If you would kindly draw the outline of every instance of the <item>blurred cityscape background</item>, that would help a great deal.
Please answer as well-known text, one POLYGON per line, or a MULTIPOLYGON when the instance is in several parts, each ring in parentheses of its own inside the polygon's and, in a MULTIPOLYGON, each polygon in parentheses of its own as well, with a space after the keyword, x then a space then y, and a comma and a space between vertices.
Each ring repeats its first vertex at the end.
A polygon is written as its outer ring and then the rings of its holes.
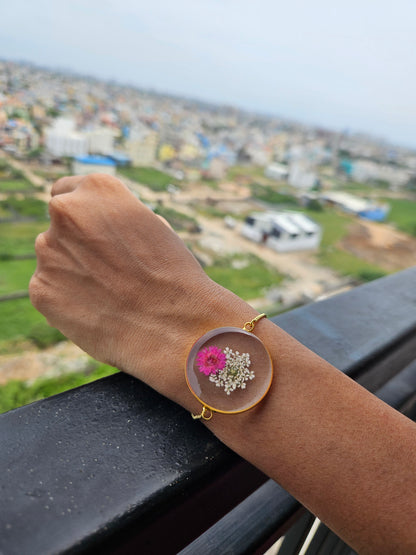
MULTIPOLYGON (((364 34, 362 19, 352 28, 347 17, 348 32, 334 37, 334 29, 327 26, 323 49, 332 41, 337 55, 325 49, 326 57, 318 57, 319 42, 310 44, 312 30, 324 31, 321 19, 315 28, 306 16, 295 19, 297 41, 281 46, 268 39, 271 25, 262 18, 263 30, 253 26, 251 33, 230 31, 229 48, 220 49, 230 8, 238 21, 244 16, 232 0, 223 7, 214 2, 206 9, 218 17, 203 29, 195 15, 188 15, 182 39, 177 14, 190 6, 180 1, 174 14, 164 2, 156 2, 153 14, 145 10, 141 26, 134 7, 122 2, 121 17, 113 21, 114 31, 104 43, 105 23, 117 8, 106 2, 93 30, 87 34, 84 23, 78 21, 79 44, 64 38, 53 56, 56 26, 41 41, 42 25, 50 25, 57 7, 44 14, 35 37, 29 23, 31 6, 25 8, 20 37, 9 41, 10 56, 0 61, 0 412, 116 371, 91 359, 50 327, 31 306, 26 288, 36 266, 34 237, 49 226, 47 204, 52 183, 63 175, 103 172, 119 177, 149 208, 166 218, 192 251, 210 277, 271 316, 416 264, 416 149, 414 88, 409 47, 416 44, 404 12, 389 19, 381 3, 374 35, 364 34), (131 52, 117 59, 115 41, 121 29, 149 39, 154 48, 131 52), (383 67, 384 87, 370 95, 367 77, 375 87, 379 85, 377 37, 390 47, 383 67), (302 66, 294 47, 300 41, 300 52, 312 51, 315 67, 304 66, 303 82, 295 70, 302 66), (339 44, 358 37, 348 56, 339 44), (164 41, 152 32, 151 21, 167 33, 164 41), (166 49, 180 49, 182 58, 172 61, 166 49), (172 36, 166 29, 169 14, 178 31, 172 36), (330 60, 323 85, 323 59, 330 60), (293 65, 293 73, 282 73, 286 62, 293 65), (57 69, 59 58, 72 70, 57 69), (200 51, 185 51, 199 40, 200 51), (406 86, 399 76, 409 76, 406 86), (15 61, 23 57, 31 62, 15 61)), ((76 1, 71 11, 60 13, 60 27, 70 26, 81 7, 76 1)), ((275 18, 275 39, 288 34, 275 18)), ((24 8, 18 0, 12 11, 12 19, 24 8)), ((360 8, 368 25, 368 8, 360 8)), ((343 14, 328 13, 331 20, 343 14)))

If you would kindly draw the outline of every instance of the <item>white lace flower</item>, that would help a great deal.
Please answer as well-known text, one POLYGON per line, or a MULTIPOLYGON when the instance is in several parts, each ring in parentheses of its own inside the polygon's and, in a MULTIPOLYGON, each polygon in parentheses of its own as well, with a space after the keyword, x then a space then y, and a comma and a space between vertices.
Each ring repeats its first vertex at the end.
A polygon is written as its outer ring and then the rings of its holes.
POLYGON ((227 347, 223 350, 226 357, 226 362, 225 367, 216 373, 209 376, 210 381, 216 384, 217 387, 222 387, 227 395, 229 395, 238 388, 245 389, 248 381, 254 379, 255 377, 254 371, 250 370, 251 361, 249 353, 239 353, 239 351, 234 352, 231 348, 227 347))

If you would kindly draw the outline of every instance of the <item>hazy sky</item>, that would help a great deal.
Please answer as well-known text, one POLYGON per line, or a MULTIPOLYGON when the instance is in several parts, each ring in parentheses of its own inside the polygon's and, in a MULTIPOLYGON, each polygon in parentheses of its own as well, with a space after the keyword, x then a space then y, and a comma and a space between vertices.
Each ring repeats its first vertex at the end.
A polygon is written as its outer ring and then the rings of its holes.
POLYGON ((52 1, 0 0, 4 17, 0 37, 0 58, 21 59, 55 67, 61 67, 156 89, 239 106, 336 128, 367 131, 399 143, 416 147, 416 2, 412 0, 351 0, 341 2, 334 0, 138 0, 56 0, 52 1))

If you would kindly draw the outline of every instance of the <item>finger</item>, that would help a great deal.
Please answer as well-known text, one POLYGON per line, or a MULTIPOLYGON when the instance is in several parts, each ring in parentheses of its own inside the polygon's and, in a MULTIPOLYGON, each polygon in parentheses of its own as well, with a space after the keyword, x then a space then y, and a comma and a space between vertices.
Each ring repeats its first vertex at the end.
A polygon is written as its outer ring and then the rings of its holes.
POLYGON ((68 193, 74 191, 78 186, 85 176, 67 176, 60 179, 53 184, 51 192, 52 197, 57 195, 62 194, 68 193))

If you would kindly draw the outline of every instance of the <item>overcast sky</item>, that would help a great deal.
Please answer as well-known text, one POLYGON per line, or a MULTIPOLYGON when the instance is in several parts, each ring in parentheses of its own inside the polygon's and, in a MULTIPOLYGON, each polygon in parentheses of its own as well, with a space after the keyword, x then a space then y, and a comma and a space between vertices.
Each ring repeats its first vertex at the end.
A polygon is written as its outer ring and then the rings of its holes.
POLYGON ((261 111, 333 128, 370 132, 397 143, 416 147, 416 2, 412 0, 350 0, 346 1, 326 0, 98 0, 10 1, 0 0, 3 16, 0 37, 0 57, 8 59, 19 59, 50 66, 73 69, 79 72, 170 92, 261 111))

